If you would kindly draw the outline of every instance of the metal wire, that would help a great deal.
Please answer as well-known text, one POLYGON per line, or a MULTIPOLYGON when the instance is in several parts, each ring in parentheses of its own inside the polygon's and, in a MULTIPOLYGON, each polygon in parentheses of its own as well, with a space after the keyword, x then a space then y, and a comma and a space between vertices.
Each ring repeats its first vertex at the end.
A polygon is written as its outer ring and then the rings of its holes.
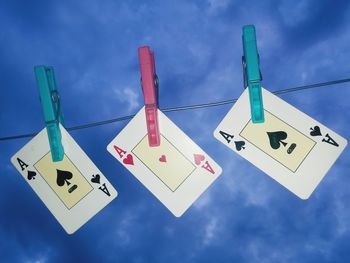
MULTIPOLYGON (((208 103, 181 106, 170 108, 159 108, 163 112, 171 112, 187 110, 192 110, 204 108, 215 107, 229 104, 233 104, 239 99, 237 98, 234 99, 221 101, 208 103)), ((284 89, 273 91, 274 95, 279 95, 293 92, 316 88, 344 83, 350 82, 350 78, 345 78, 347 79, 342 79, 325 82, 319 83, 284 89)), ((84 129, 99 126, 131 119, 136 115, 134 114, 117 118, 111 119, 80 125, 65 128, 69 131, 84 129)), ((37 133, 29 133, 25 134, 8 136, 4 137, 0 137, 0 141, 5 141, 19 139, 23 138, 34 137, 37 133)))

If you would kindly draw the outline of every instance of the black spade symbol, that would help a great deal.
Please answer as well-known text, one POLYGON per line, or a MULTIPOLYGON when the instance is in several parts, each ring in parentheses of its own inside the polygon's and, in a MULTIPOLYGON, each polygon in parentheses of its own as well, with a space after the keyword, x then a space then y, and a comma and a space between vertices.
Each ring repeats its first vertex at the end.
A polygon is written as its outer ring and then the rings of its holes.
POLYGON ((91 182, 95 183, 100 184, 100 175, 98 174, 94 175, 92 175, 92 177, 91 182))
POLYGON ((63 186, 66 182, 68 186, 69 185, 72 184, 68 181, 73 177, 73 174, 71 172, 67 171, 59 170, 57 168, 57 178, 56 182, 58 186, 63 186))
POLYGON ((311 132, 310 133, 311 136, 320 136, 322 135, 320 129, 320 127, 319 126, 315 126, 312 128, 310 128, 311 132))
POLYGON ((269 138, 270 144, 270 145, 273 149, 277 149, 282 145, 280 145, 282 142, 283 146, 286 146, 287 144, 288 143, 281 141, 287 138, 287 133, 283 131, 278 131, 274 132, 267 132, 269 138))
POLYGON ((238 151, 242 151, 240 150, 245 149, 244 144, 245 146, 245 142, 243 141, 235 141, 234 144, 235 142, 236 150, 238 151))
POLYGON ((37 172, 32 171, 28 171, 27 176, 28 180, 30 180, 35 179, 36 173, 37 172))

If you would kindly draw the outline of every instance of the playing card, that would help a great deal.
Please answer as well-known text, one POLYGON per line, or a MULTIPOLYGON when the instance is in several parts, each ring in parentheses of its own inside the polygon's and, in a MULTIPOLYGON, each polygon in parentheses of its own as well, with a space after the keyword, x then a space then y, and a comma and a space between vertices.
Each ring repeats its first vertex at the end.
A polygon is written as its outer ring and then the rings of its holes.
POLYGON ((100 171, 78 145, 64 128, 60 126, 65 154, 63 160, 59 162, 52 162, 50 148, 46 128, 38 134, 18 152, 11 158, 11 162, 22 175, 36 193, 63 227, 67 233, 72 234, 84 224, 117 196, 117 192, 100 171))
POLYGON ((143 107, 129 123, 107 147, 108 151, 121 163, 146 187, 177 217, 181 216, 189 207, 214 181, 221 173, 221 168, 197 145, 172 122, 159 110, 158 117, 160 132, 160 146, 150 148, 148 140, 146 121, 144 108, 143 107))
POLYGON ((225 117, 214 132, 214 137, 245 158, 302 199, 307 199, 312 193, 319 183, 347 145, 347 141, 336 133, 300 111, 266 90, 262 89, 264 107, 265 123, 253 124, 251 118, 248 89, 246 89, 242 95, 225 117))

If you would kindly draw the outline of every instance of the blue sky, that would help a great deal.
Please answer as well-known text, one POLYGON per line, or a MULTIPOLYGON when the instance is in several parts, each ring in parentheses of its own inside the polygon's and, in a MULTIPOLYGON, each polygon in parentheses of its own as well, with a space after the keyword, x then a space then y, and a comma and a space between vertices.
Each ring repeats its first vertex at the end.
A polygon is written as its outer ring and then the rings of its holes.
MULTIPOLYGON (((34 65, 44 64, 54 66, 67 127, 132 114, 139 110, 143 103, 137 54, 137 47, 149 44, 155 52, 157 70, 160 81, 160 107, 168 107, 236 98, 242 93, 241 42, 241 27, 246 24, 256 24, 264 86, 271 91, 301 85, 349 77, 350 1, 240 1, 219 0, 185 1, 44 1, 0 1, 0 8, 0 102, 0 137, 38 131, 44 127, 33 69, 34 65)), ((106 151, 106 146, 128 122, 123 122, 72 132, 74 138, 106 176, 118 191, 120 196, 72 236, 67 235, 51 214, 10 163, 10 157, 30 139, 0 142, 0 248, 1 262, 260 262, 350 262, 350 216, 349 165, 350 153, 348 147, 307 202, 299 199, 262 172, 213 138, 212 133, 231 105, 215 108, 166 114, 223 167, 223 174, 180 219, 176 218, 146 189, 106 151)), ((335 86, 286 94, 282 98, 348 139, 350 126, 349 83, 335 86)))

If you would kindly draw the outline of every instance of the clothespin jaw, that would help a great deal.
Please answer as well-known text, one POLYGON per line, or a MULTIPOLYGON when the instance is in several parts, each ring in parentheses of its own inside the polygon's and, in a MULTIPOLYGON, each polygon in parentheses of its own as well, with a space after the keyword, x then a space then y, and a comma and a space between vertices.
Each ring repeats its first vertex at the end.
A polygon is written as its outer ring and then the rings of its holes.
POLYGON ((244 74, 244 79, 245 89, 248 85, 249 92, 250 102, 252 121, 254 123, 264 123, 264 112, 262 96, 261 84, 262 78, 259 66, 259 57, 257 49, 256 34, 254 25, 248 25, 243 27, 243 37, 242 35, 244 55, 242 59, 242 62, 244 74))
POLYGON ((149 147, 155 147, 160 145, 160 136, 158 118, 158 79, 156 73, 155 67, 154 54, 147 45, 138 49, 139 60, 141 75, 141 82, 144 98, 146 120, 148 135, 149 147))
POLYGON ((45 122, 50 146, 53 163, 54 162, 62 161, 64 156, 64 149, 61 140, 61 132, 59 126, 59 122, 64 126, 64 121, 62 113, 60 106, 60 100, 58 92, 56 86, 53 67, 43 66, 36 66, 34 69, 38 86, 42 108, 44 115, 45 122))

